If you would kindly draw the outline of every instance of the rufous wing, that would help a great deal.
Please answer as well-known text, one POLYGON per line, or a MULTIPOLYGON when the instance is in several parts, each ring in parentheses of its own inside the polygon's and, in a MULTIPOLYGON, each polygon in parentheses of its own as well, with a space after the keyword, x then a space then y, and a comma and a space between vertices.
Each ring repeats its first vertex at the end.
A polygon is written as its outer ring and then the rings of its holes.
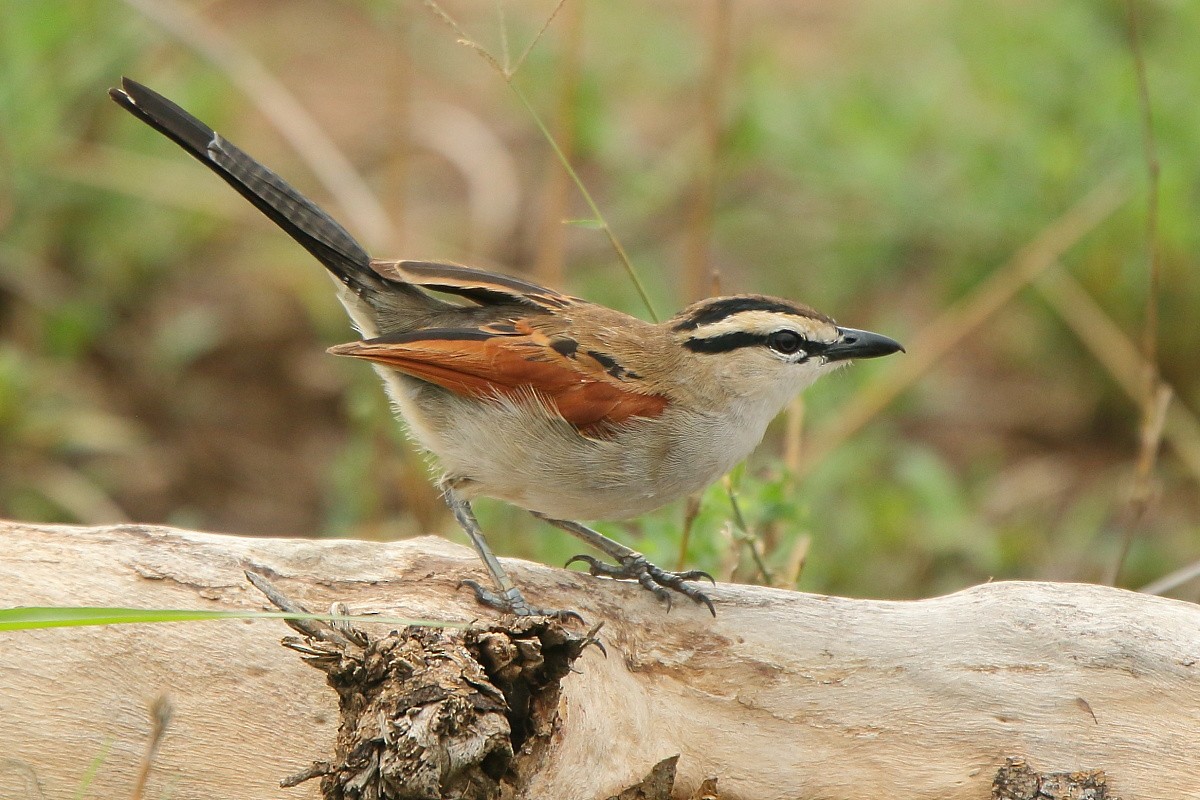
POLYGON ((330 353, 375 361, 460 394, 485 397, 496 396, 518 397, 533 392, 542 398, 568 422, 589 435, 602 435, 604 431, 633 417, 656 417, 668 405, 665 396, 636 391, 629 380, 614 375, 612 360, 599 360, 531 328, 527 323, 517 320, 473 328, 426 329, 331 347, 330 353))

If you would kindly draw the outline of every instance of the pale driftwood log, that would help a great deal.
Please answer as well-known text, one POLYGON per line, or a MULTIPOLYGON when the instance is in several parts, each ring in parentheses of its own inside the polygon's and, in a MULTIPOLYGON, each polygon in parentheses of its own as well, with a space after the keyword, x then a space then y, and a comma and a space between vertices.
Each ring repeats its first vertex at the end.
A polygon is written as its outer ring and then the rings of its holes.
MULTIPOLYGON (((679 753, 676 796, 687 797, 705 778, 716 777, 722 798, 990 798, 993 778, 1008 756, 1023 756, 1040 771, 1105 770, 1110 796, 1139 800, 1200 797, 1200 606, 1091 585, 998 582, 918 603, 855 600, 725 584, 713 590, 719 617, 681 602, 670 615, 639 588, 516 560, 509 566, 534 603, 577 609, 591 620, 603 620, 608 658, 589 648, 563 686, 562 726, 545 769, 525 794, 532 798, 606 798, 639 781, 662 759, 679 753)), ((336 730, 336 704, 321 675, 279 646, 282 622, 217 622, 42 630, 0 634, 0 797, 73 797, 93 759, 103 754, 88 796, 129 798, 150 725, 146 708, 159 693, 169 696, 176 710, 145 797, 312 798, 316 783, 280 790, 278 780, 328 755, 336 730)), ((338 600, 359 611, 460 620, 482 614, 458 580, 483 577, 471 551, 431 537, 395 543, 240 538, 144 526, 87 528, 0 523, 0 605, 124 605, 150 607, 263 608, 263 600, 242 578, 247 567, 262 573, 293 598, 319 610, 338 600)))

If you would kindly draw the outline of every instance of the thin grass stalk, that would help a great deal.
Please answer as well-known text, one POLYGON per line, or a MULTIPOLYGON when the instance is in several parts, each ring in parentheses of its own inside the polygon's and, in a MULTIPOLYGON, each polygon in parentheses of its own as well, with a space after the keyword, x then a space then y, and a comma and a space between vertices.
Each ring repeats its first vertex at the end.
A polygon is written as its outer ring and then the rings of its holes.
POLYGON ((604 232, 651 317, 656 323, 660 319, 626 251, 589 191, 545 123, 515 81, 515 76, 534 46, 543 36, 547 28, 564 4, 565 0, 560 1, 537 35, 511 69, 506 69, 494 55, 476 41, 434 0, 425 0, 425 5, 459 36, 459 43, 475 51, 499 74, 527 112, 584 199, 595 221, 604 232))
MULTIPOLYGON (((1074 333, 1119 387, 1137 404, 1143 403, 1145 365, 1136 343, 1114 322, 1076 279, 1060 268, 1054 268, 1035 285, 1045 300, 1074 333)), ((1162 433, 1184 467, 1190 471, 1196 481, 1200 483, 1200 421, 1183 403, 1175 402, 1168 407, 1162 433)))

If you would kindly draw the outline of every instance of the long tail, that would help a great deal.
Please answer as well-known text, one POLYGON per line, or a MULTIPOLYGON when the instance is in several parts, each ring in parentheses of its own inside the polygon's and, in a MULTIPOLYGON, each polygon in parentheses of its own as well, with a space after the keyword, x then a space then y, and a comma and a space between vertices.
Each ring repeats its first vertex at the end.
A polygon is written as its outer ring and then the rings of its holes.
POLYGON ((370 255, 339 223, 272 171, 219 135, 211 128, 168 99, 129 78, 122 78, 122 89, 109 89, 110 97, 133 115, 175 142, 227 182, 313 255, 354 293, 374 307, 389 294, 416 292, 415 288, 382 277, 370 268, 370 255))

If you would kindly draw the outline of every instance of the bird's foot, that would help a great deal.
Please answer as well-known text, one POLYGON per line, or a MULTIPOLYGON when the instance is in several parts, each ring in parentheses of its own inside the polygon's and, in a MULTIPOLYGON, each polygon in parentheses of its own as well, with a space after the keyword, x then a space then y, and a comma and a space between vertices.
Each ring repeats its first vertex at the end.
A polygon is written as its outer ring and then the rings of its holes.
POLYGON ((535 607, 528 604, 519 590, 514 587, 500 592, 494 591, 473 580, 462 580, 459 585, 471 588, 478 602, 493 609, 520 617, 530 617, 537 616, 550 618, 563 622, 574 620, 584 624, 581 614, 571 610, 552 610, 535 607))
POLYGON ((669 613, 672 603, 671 591, 682 594, 696 603, 705 605, 712 615, 716 616, 714 604, 708 596, 685 582, 704 579, 716 584, 711 575, 701 570, 692 570, 681 572, 668 572, 651 563, 639 552, 619 559, 619 565, 611 565, 589 555, 576 555, 567 562, 567 566, 576 562, 588 563, 588 572, 594 576, 616 579, 632 579, 666 603, 669 613))

